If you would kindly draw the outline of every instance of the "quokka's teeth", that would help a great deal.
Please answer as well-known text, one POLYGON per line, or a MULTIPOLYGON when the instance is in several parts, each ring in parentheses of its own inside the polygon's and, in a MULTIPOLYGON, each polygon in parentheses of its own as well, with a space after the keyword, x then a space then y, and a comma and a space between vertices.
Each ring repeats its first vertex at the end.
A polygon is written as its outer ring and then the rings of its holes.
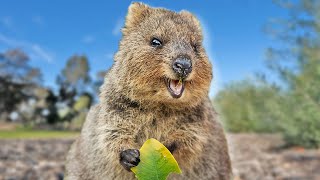
POLYGON ((180 81, 175 80, 171 80, 170 83, 170 89, 175 93, 173 94, 178 94, 176 95, 180 94, 183 88, 182 85, 183 84, 178 82, 180 81))
POLYGON ((180 84, 179 80, 178 82, 175 80, 174 79, 175 87, 178 87, 180 84))

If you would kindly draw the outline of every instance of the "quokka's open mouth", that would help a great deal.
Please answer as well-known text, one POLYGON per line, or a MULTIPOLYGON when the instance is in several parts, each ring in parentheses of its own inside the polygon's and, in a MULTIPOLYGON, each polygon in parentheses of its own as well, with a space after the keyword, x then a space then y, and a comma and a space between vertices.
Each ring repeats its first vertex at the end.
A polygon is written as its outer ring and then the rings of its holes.
POLYGON ((167 87, 167 88, 173 98, 180 98, 182 95, 184 90, 185 82, 183 79, 177 80, 171 79, 167 79, 165 80, 167 87))

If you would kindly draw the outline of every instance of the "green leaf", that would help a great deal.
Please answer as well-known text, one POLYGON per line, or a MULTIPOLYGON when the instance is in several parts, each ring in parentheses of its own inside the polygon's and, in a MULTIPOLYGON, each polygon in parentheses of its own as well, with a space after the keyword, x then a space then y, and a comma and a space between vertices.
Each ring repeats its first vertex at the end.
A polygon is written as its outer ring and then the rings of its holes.
POLYGON ((135 167, 131 168, 131 169, 139 180, 165 180, 170 173, 172 172, 176 173, 181 174, 181 171, 177 162, 173 156, 170 152, 165 146, 155 139, 151 138, 146 141, 143 145, 140 150, 140 163, 135 167))

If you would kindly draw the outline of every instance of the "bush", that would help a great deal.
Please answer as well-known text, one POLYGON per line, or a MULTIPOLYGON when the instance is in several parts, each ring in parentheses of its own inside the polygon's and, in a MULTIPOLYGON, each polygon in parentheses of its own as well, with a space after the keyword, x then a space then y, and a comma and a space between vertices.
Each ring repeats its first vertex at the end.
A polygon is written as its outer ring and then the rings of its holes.
POLYGON ((282 103, 282 108, 286 116, 280 119, 281 125, 281 131, 285 140, 288 145, 294 145, 303 146, 307 148, 316 148, 320 147, 320 108, 319 104, 315 102, 305 94, 305 95, 298 93, 294 93, 287 97, 286 101, 282 103))
POLYGON ((218 93, 213 101, 221 115, 224 124, 227 130, 231 132, 272 132, 278 132, 282 134, 284 139, 289 146, 302 146, 308 148, 316 148, 320 147, 320 106, 316 99, 320 99, 320 96, 314 90, 313 81, 307 81, 310 83, 305 83, 302 90, 296 87, 285 91, 280 91, 272 86, 265 83, 260 83, 255 81, 246 80, 238 82, 233 82, 218 93))
POLYGON ((279 93, 277 89, 262 82, 254 81, 249 79, 238 82, 234 82, 227 86, 221 91, 217 94, 215 99, 213 101, 218 110, 221 114, 222 119, 227 130, 233 132, 274 132, 279 131, 279 125, 276 116, 282 112, 279 109, 279 104, 278 102, 280 99, 279 93))
POLYGON ((286 141, 289 145, 300 145, 309 148, 316 148, 320 147, 320 95, 319 91, 320 83, 320 56, 319 52, 320 48, 320 44, 311 48, 303 48, 301 52, 301 67, 299 73, 294 74, 290 79, 290 88, 287 93, 286 101, 283 102, 282 107, 283 111, 286 116, 281 120, 282 124, 281 127, 284 137, 286 141))
POLYGON ((320 147, 320 95, 319 91, 320 83, 320 33, 319 29, 320 25, 320 18, 319 13, 320 1, 305 0, 291 1, 284 2, 280 0, 276 0, 275 3, 288 10, 290 15, 286 18, 275 21, 267 28, 270 34, 280 40, 280 46, 268 48, 267 53, 267 67, 274 73, 279 75, 282 91, 277 90, 267 83, 259 83, 248 81, 233 83, 220 92, 215 100, 223 116, 227 129, 236 132, 250 131, 259 132, 266 131, 268 132, 277 131, 281 132, 288 145, 300 145, 309 148, 315 148, 320 147))

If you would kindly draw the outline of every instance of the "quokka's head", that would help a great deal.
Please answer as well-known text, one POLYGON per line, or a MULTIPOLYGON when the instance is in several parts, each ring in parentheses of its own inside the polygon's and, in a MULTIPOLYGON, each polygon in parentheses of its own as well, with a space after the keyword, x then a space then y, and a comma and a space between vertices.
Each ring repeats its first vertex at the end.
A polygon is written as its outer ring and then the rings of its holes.
POLYGON ((118 76, 117 77, 120 85, 124 90, 127 96, 132 99, 138 101, 145 101, 153 103, 158 103, 183 107, 186 106, 194 106, 207 96, 212 76, 212 68, 204 49, 202 42, 203 38, 200 24, 196 17, 187 11, 175 12, 160 8, 153 8, 141 3, 132 3, 129 8, 124 27, 122 30, 123 37, 120 43, 119 50, 115 56, 115 61, 113 67, 118 76))

